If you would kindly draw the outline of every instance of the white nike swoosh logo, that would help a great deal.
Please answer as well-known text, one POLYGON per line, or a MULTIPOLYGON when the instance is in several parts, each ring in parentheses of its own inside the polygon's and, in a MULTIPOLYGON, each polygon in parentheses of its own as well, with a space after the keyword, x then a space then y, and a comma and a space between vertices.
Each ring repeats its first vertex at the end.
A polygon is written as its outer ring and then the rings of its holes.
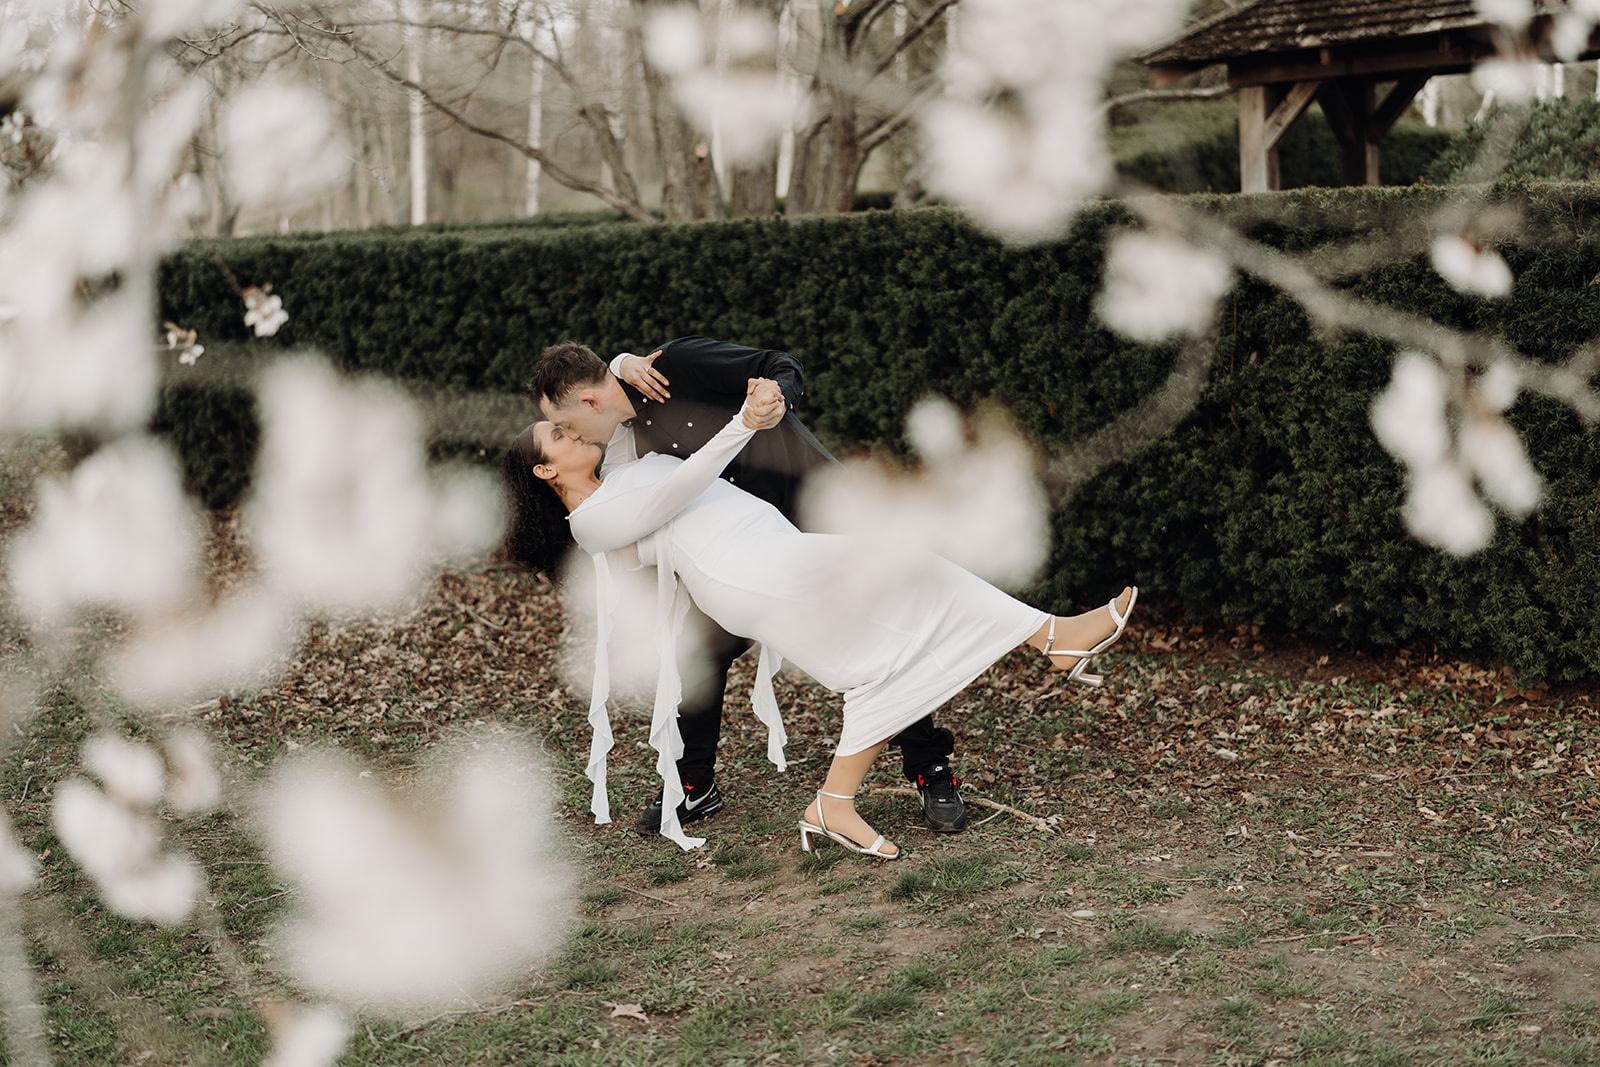
POLYGON ((709 792, 697 800, 693 800, 685 795, 684 804, 686 811, 691 811, 695 810, 711 796, 709 792))

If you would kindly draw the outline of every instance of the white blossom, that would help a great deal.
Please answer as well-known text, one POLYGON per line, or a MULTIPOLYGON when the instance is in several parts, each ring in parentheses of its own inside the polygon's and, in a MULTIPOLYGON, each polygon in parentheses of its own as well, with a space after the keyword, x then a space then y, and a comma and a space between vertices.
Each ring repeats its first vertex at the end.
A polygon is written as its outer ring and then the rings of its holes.
POLYGON ((488 548, 499 525, 498 497, 489 491, 462 490, 461 483, 489 479, 479 472, 452 472, 434 479, 426 468, 423 421, 413 402, 396 385, 372 379, 343 379, 321 359, 298 357, 280 361, 262 375, 258 390, 263 430, 257 475, 244 511, 245 525, 269 583, 293 603, 333 615, 397 607, 416 594, 422 576, 440 559, 463 559, 488 548), (460 508, 476 497, 481 509, 496 504, 493 515, 457 516, 441 523, 436 514, 442 500, 460 508), (440 540, 453 535, 464 539, 451 543, 440 540))
POLYGON ((852 576, 845 584, 830 583, 831 587, 847 588, 862 599, 871 599, 883 584, 901 580, 901 567, 921 567, 915 549, 939 555, 995 583, 1015 587, 1032 580, 1048 554, 1050 540, 1049 505, 1037 476, 1035 457, 1026 443, 1005 427, 980 421, 976 440, 969 445, 952 406, 941 398, 921 400, 908 419, 908 430, 924 461, 916 473, 898 472, 873 460, 852 461, 814 472, 802 490, 801 507, 807 529, 851 535, 861 544, 860 558, 851 562, 852 576))
POLYGON ((1508 512, 1518 517, 1525 517, 1537 507, 1542 493, 1542 480, 1531 464, 1521 438, 1511 426, 1498 416, 1475 416, 1467 419, 1461 431, 1459 441, 1462 457, 1475 475, 1486 496, 1508 512))
POLYGON ((1430 251, 1431 262, 1437 273, 1454 288, 1463 293, 1495 298, 1508 296, 1513 280, 1509 267, 1497 253, 1460 235, 1442 235, 1432 243, 1430 251))
POLYGON ((651 10, 645 25, 644 41, 645 57, 651 65, 669 76, 689 73, 709 64, 710 54, 703 19, 698 9, 690 4, 656 7, 651 10))
POLYGON ((274 770, 260 797, 260 826, 274 866, 297 888, 290 915, 274 930, 275 956, 302 987, 324 997, 391 1016, 433 1010, 487 994, 513 980, 558 946, 573 911, 574 877, 554 838, 544 773, 522 743, 484 739, 445 747, 415 788, 397 796, 366 776, 349 758, 327 752, 286 760, 274 770))
POLYGON ((56 786, 52 809, 52 821, 57 837, 89 875, 102 881, 150 863, 158 854, 160 841, 157 826, 148 816, 134 811, 108 796, 85 779, 69 778, 56 786))
POLYGON ((229 591, 210 606, 191 608, 181 614, 150 618, 140 623, 129 637, 108 656, 103 668, 108 680, 121 697, 137 705, 153 709, 201 699, 229 689, 253 687, 266 683, 283 665, 299 639, 303 626, 282 599, 254 585, 229 591))
POLYGON ((147 920, 169 926, 178 924, 189 916, 205 885, 203 873, 196 862, 187 856, 163 854, 147 864, 115 875, 101 883, 102 898, 110 909, 128 918, 147 920))
POLYGON ((1550 37, 1551 49, 1560 60, 1570 63, 1577 62, 1586 49, 1595 26, 1595 18, 1569 9, 1555 16, 1550 37))
POLYGON ((64 479, 49 479, 40 483, 38 507, 31 523, 15 538, 6 559, 14 593, 22 609, 49 624, 61 623, 79 608, 104 606, 138 613, 167 609, 193 595, 198 586, 199 543, 197 510, 182 489, 180 469, 168 449, 150 438, 132 436, 98 450, 64 479))
POLYGON ((201 29, 231 20, 238 14, 243 5, 241 0, 156 0, 145 4, 141 9, 144 19, 144 33, 152 39, 161 40, 193 34, 201 29))
POLYGON ((1469 555, 1487 546, 1494 532, 1494 518, 1474 492, 1470 479, 1455 462, 1439 462, 1416 470, 1412 476, 1407 499, 1402 510, 1403 518, 1411 532, 1421 540, 1458 556, 1469 555))
POLYGON ((249 84, 232 95, 222 119, 222 155, 230 188, 237 200, 255 208, 288 210, 329 189, 347 176, 351 165, 351 154, 327 101, 309 87, 277 80, 249 84))
POLYGON ((34 859, 16 840, 10 821, 0 812, 0 895, 19 895, 34 885, 37 871, 34 859))
POLYGON ((99 731, 86 740, 81 749, 81 756, 84 767, 99 778, 108 794, 132 807, 153 808, 161 799, 165 776, 162 760, 153 747, 109 731, 99 731))
POLYGON ((1404 351, 1395 361, 1389 386, 1371 403, 1369 411, 1371 424, 1378 439, 1389 452, 1409 466, 1419 468, 1442 463, 1449 452, 1451 441, 1446 412, 1448 381, 1436 361, 1420 353, 1404 351))
POLYGON ((222 784, 209 742, 201 731, 192 727, 181 727, 166 735, 161 741, 169 772, 165 798, 168 806, 175 811, 186 814, 202 813, 214 809, 221 800, 222 784))
POLYGON ((188 916, 205 883, 197 864, 185 856, 160 853, 159 830, 150 815, 130 809, 81 778, 70 778, 56 787, 51 819, 58 839, 96 883, 107 906, 127 918, 148 920, 169 926, 188 916))
POLYGON ((1113 238, 1107 250, 1105 285, 1095 307, 1100 318, 1111 328, 1129 339, 1149 343, 1160 342, 1182 334, 1203 334, 1215 318, 1216 303, 1232 285, 1232 270, 1224 259, 1176 238, 1140 231, 1122 233, 1113 238))
POLYGON ((260 288, 251 287, 244 290, 242 296, 246 309, 244 320, 245 325, 251 327, 258 337, 274 336, 290 316, 284 311, 281 297, 270 293, 270 286, 260 288))
POLYGON ((1063 232, 1083 199, 1102 190, 1112 176, 1103 123, 1103 84, 1118 58, 1157 42, 1180 26, 1187 0, 1083 0, 1071 4, 1049 0, 965 0, 939 72, 944 92, 919 114, 930 191, 966 210, 978 224, 1010 243, 1027 243, 1051 238, 1063 232))
POLYGON ((1513 404, 1520 390, 1520 373, 1510 360, 1503 359, 1496 362, 1475 381, 1475 395, 1480 402, 1494 412, 1504 412, 1513 404))
POLYGON ((690 121, 702 131, 717 131, 719 157, 736 166, 757 160, 786 131, 807 120, 811 111, 808 97, 787 85, 776 64, 777 32, 772 18, 738 9, 720 22, 715 40, 706 34, 706 22, 691 5, 654 10, 646 22, 645 52, 651 64, 669 76, 674 99, 690 121))
POLYGON ((1496 97, 1512 104, 1528 103, 1536 97, 1541 67, 1538 61, 1530 59, 1513 59, 1493 57, 1477 62, 1472 73, 1472 85, 1481 93, 1494 93, 1496 97))
POLYGON ((1475 0, 1475 8, 1485 19, 1501 24, 1512 30, 1520 30, 1526 27, 1533 17, 1534 11, 1531 0, 1475 0))
POLYGON ((933 101, 921 112, 920 125, 927 160, 929 191, 965 209, 978 224, 1010 243, 1026 243, 1046 239, 1063 231, 1085 198, 1101 191, 1112 175, 1111 166, 1104 145, 1103 126, 1095 103, 1070 91, 1025 97, 1015 109, 1001 110, 987 104, 948 97, 933 101))
POLYGON ((352 1031, 350 1022, 343 1014, 326 1005, 286 1007, 274 1004, 275 1010, 267 1015, 272 1037, 272 1051, 261 1067, 332 1067, 347 1044, 352 1031))
MULTIPOLYGON (((31 267, 4 263, 5 253, 0 251, 0 287, 10 299, 0 300, 14 311, 12 320, 0 324, 0 429, 16 432, 52 432, 75 429, 113 433, 137 430, 149 419, 160 374, 149 343, 148 315, 144 306, 130 297, 120 295, 102 299, 85 311, 72 313, 18 296, 11 281, 30 269, 42 275, 52 270, 49 264, 37 261, 31 267)), ((0 240, 0 248, 13 243, 0 240)))
POLYGON ((790 92, 775 71, 730 70, 719 73, 710 68, 679 76, 673 83, 674 97, 690 121, 703 130, 717 129, 721 157, 733 166, 754 162, 783 133, 806 120, 810 113, 808 98, 790 92))
POLYGON ((204 346, 198 343, 198 331, 183 328, 173 323, 164 323, 162 340, 163 346, 170 351, 177 351, 180 364, 192 366, 205 351, 204 346))

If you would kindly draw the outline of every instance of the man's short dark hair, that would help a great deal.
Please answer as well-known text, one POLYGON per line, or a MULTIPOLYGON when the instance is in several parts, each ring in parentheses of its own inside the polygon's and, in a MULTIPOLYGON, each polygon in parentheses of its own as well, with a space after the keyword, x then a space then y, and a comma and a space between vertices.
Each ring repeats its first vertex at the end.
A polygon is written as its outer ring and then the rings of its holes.
POLYGON ((528 389, 529 395, 536 406, 546 399, 560 407, 576 389, 602 382, 609 371, 608 365, 586 346, 575 342, 567 341, 550 346, 543 351, 535 368, 528 389))

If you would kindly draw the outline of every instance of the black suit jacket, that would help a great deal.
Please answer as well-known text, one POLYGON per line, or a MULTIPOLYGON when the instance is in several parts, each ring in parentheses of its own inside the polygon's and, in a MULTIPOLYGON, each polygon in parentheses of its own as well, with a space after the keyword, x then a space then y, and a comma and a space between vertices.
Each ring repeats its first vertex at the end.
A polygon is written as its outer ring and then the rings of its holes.
POLYGON ((801 479, 817 466, 837 462, 795 413, 804 398, 802 366, 794 356, 782 351, 749 347, 693 334, 665 342, 654 365, 668 380, 669 400, 658 404, 625 382, 621 383, 637 414, 632 423, 638 455, 650 452, 687 457, 714 436, 743 407, 749 378, 765 377, 776 381, 785 397, 787 410, 779 426, 757 433, 728 467, 721 477, 777 507, 794 522, 801 479))

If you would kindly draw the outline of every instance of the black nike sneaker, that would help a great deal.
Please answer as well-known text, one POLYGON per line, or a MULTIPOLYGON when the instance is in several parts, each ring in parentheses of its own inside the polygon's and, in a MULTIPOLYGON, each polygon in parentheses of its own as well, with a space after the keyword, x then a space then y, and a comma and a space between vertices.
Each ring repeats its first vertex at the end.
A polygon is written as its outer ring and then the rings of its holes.
MULTIPOLYGON (((701 789, 690 783, 684 783, 685 800, 676 808, 680 825, 686 825, 712 815, 723 809, 724 799, 714 780, 709 787, 701 789)), ((639 833, 647 836, 659 834, 662 815, 663 798, 659 793, 657 799, 637 818, 635 826, 639 833)))
POLYGON ((958 779, 947 762, 939 761, 917 774, 914 783, 917 787, 926 821, 930 828, 937 832, 953 833, 964 830, 968 824, 967 808, 958 790, 958 779))

